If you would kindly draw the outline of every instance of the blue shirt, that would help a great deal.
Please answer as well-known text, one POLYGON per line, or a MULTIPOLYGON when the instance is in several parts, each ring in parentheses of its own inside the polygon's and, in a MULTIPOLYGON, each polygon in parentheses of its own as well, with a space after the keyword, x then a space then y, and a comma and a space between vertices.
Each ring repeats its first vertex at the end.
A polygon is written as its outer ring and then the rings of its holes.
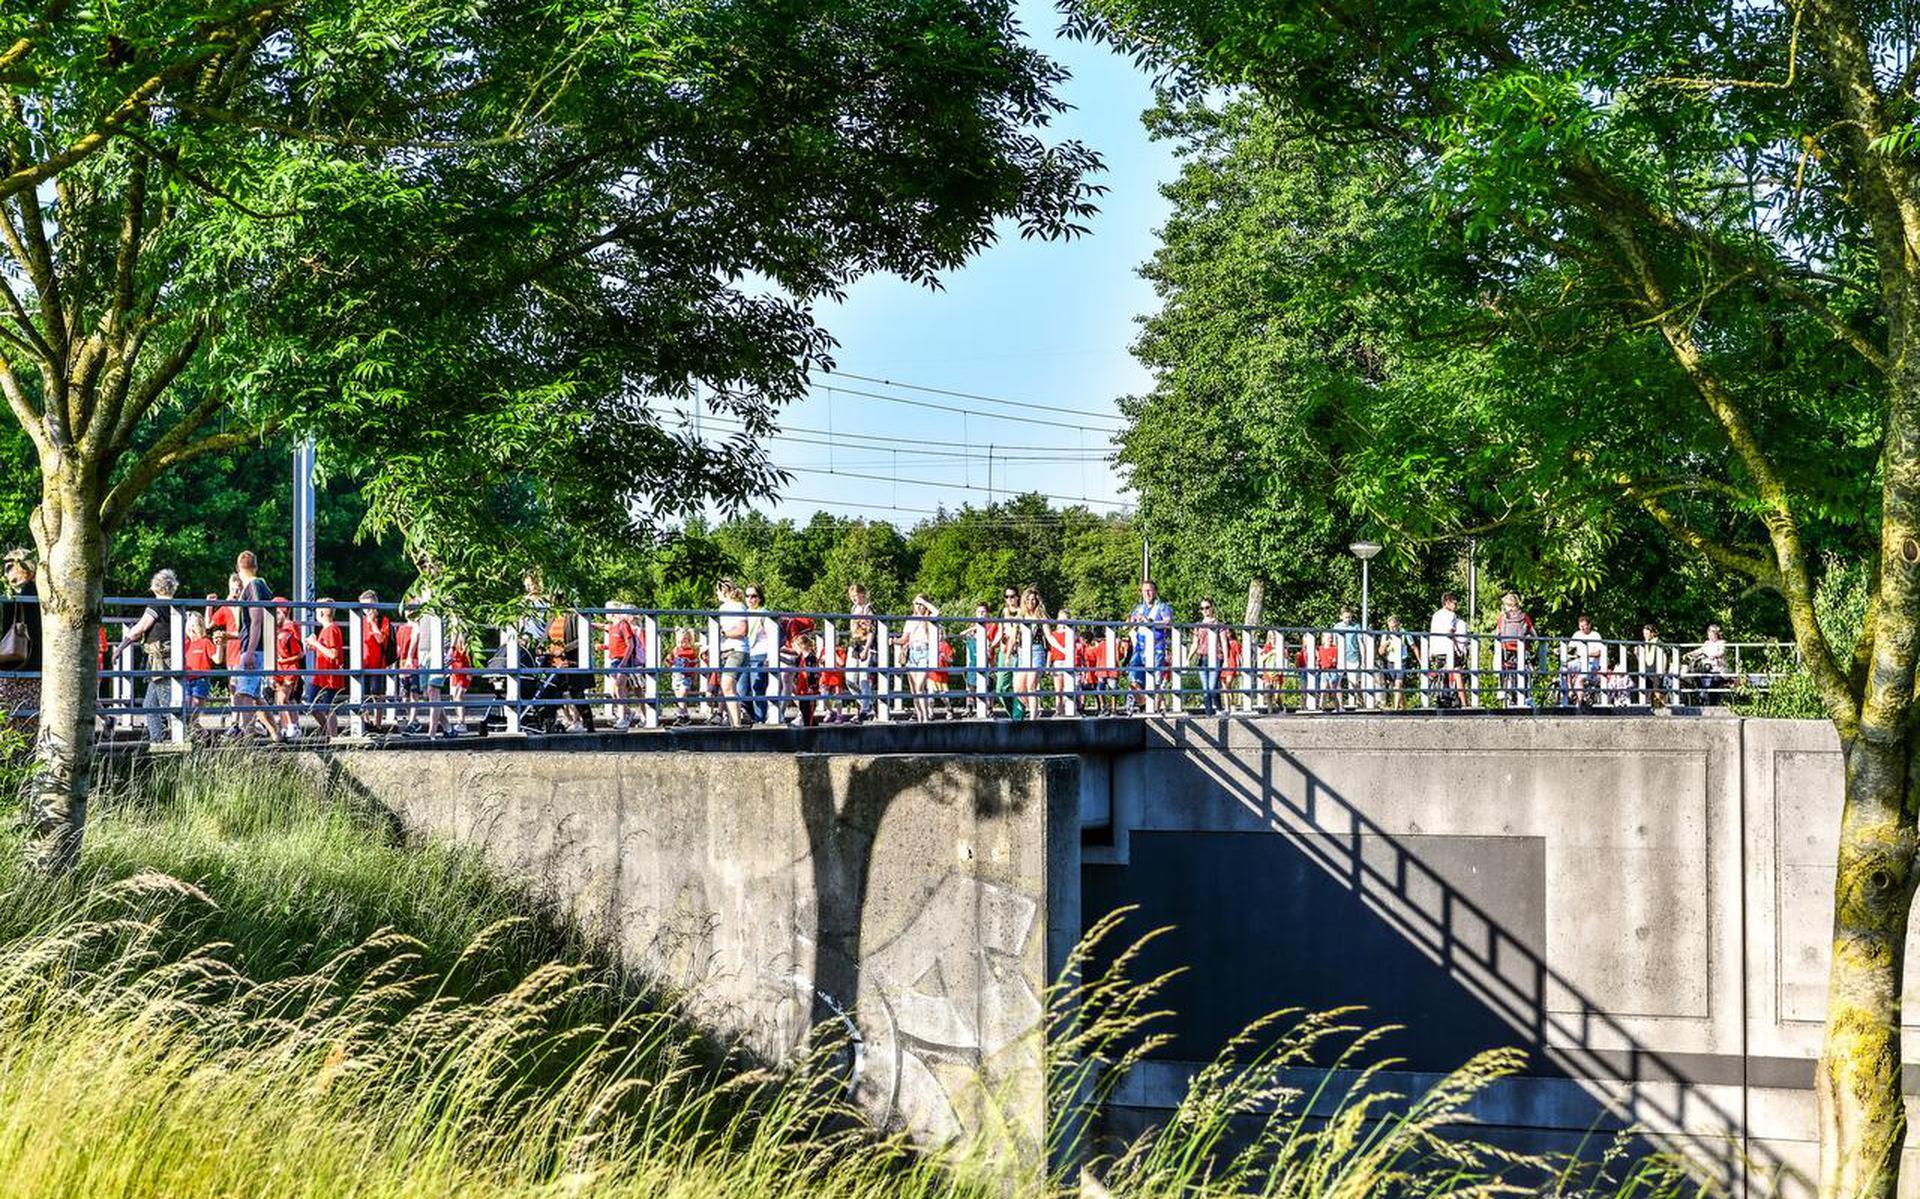
POLYGON ((1130 620, 1136 623, 1131 635, 1136 648, 1136 657, 1150 655, 1157 660, 1164 652, 1169 626, 1173 619, 1172 607, 1164 601, 1137 604, 1131 611, 1130 620))

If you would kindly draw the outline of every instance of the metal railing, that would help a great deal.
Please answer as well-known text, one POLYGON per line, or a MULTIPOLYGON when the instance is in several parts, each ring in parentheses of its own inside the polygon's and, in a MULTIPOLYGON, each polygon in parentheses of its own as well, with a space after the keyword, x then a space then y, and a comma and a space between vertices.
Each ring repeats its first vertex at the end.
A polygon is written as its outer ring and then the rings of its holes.
POLYGON ((616 730, 689 723, 786 724, 1152 713, 1171 715, 1466 709, 1520 711, 1709 706, 1772 685, 1771 667, 1795 653, 1786 643, 1681 644, 1557 637, 1191 622, 1166 623, 755 610, 586 608, 536 613, 508 627, 467 626, 455 616, 401 605, 113 598, 103 602, 104 624, 125 629, 149 606, 166 619, 164 661, 142 654, 141 643, 112 642, 102 673, 101 717, 110 729, 136 730, 151 717, 158 738, 180 742, 221 732, 281 737, 315 730, 349 737, 458 731, 524 733, 609 721, 616 730), (206 670, 188 670, 187 621, 196 612, 207 625, 221 608, 237 614, 267 608, 267 651, 256 665, 228 651, 206 670), (342 661, 320 663, 313 639, 323 605, 339 616, 342 661), (368 630, 384 620, 391 661, 368 661, 368 630), (300 626, 298 656, 280 655, 276 619, 300 626))

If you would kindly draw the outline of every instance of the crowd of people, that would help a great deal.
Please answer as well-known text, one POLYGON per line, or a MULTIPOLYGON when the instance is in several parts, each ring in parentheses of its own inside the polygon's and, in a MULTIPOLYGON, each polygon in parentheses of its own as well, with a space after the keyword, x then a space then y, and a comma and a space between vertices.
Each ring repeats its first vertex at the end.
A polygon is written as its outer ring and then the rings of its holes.
MULTIPOLYGON (((134 680, 127 704, 103 704, 103 718, 133 712, 154 741, 168 739, 179 719, 192 736, 284 741, 333 738, 347 717, 367 732, 449 737, 480 733, 510 712, 517 727, 548 732, 593 730, 598 709, 616 731, 642 724, 836 724, 874 720, 884 703, 895 720, 1195 711, 1486 706, 1612 706, 1715 702, 1736 681, 1719 625, 1689 649, 1667 644, 1650 622, 1635 642, 1606 641, 1584 614, 1564 639, 1543 637, 1515 594, 1505 595, 1489 630, 1473 631, 1453 594, 1444 595, 1423 630, 1406 628, 1397 614, 1369 630, 1346 608, 1331 629, 1289 632, 1232 625, 1208 597, 1184 623, 1148 580, 1124 622, 1082 621, 1066 608, 1049 609, 1036 587, 1006 587, 998 610, 982 602, 967 616, 946 616, 927 595, 915 595, 906 615, 877 613, 864 586, 848 587, 845 613, 831 619, 771 612, 761 587, 717 581, 711 618, 662 627, 631 606, 612 601, 584 616, 543 592, 537 573, 525 576, 525 617, 491 647, 422 590, 395 606, 366 590, 345 606, 325 597, 308 608, 273 593, 251 552, 240 554, 224 591, 184 604, 175 572, 161 569, 149 582, 154 600, 110 637, 103 622, 98 655, 103 677, 134 680)), ((33 556, 15 549, 3 560, 11 594, 0 631, 35 617, 33 556)), ((39 666, 37 638, 30 659, 0 663, 9 710, 30 706, 39 666)))

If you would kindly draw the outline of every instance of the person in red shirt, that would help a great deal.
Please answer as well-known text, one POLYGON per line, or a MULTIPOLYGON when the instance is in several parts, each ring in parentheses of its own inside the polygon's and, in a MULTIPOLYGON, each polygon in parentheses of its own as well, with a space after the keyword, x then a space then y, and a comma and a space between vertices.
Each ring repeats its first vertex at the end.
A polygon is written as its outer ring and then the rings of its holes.
POLYGON ((847 694, 846 673, 847 652, 843 644, 821 655, 821 669, 819 673, 819 685, 823 700, 825 714, 823 723, 834 724, 842 723, 845 718, 844 701, 847 694))
POLYGON ((200 738, 199 712, 211 695, 211 672, 219 666, 221 649, 207 634, 206 621, 198 612, 187 615, 184 628, 183 663, 185 670, 185 718, 190 738, 200 738))
POLYGON ((692 627, 682 627, 676 631, 674 647, 670 655, 673 691, 679 706, 679 714, 675 723, 681 725, 689 724, 692 720, 689 710, 689 698, 700 693, 701 655, 692 627))
POLYGON ((378 608, 379 598, 374 590, 368 589, 359 594, 360 612, 362 691, 365 722, 369 731, 379 731, 381 711, 390 705, 389 697, 394 690, 388 670, 392 661, 393 630, 390 618, 378 608))
POLYGON ((421 732, 419 701, 422 693, 417 628, 413 611, 403 606, 401 622, 393 628, 394 664, 396 669, 400 702, 397 712, 403 711, 405 715, 396 715, 396 722, 404 722, 399 731, 409 735, 421 732))
MULTIPOLYGON (((451 642, 448 652, 448 695, 452 706, 450 731, 455 737, 469 734, 464 722, 463 700, 471 684, 472 659, 463 625, 457 618, 449 618, 447 625, 451 642)), ((484 712, 483 708, 483 734, 484 730, 484 712)))
POLYGON ((308 693, 309 710, 316 720, 321 741, 327 741, 337 734, 336 712, 348 682, 345 672, 348 666, 347 635, 328 599, 321 599, 316 613, 318 624, 313 636, 314 671, 308 693))
POLYGON ((815 639, 811 631, 801 631, 782 651, 782 667, 788 674, 789 681, 782 687, 796 698, 795 706, 799 711, 795 722, 804 728, 814 725, 815 700, 811 697, 819 693, 820 665, 815 639))
POLYGON ((610 695, 614 701, 615 715, 612 728, 618 732, 632 728, 632 710, 629 698, 636 692, 637 676, 633 673, 641 664, 639 638, 626 608, 617 601, 607 601, 608 620, 597 625, 605 634, 600 648, 610 671, 610 695))
POLYGON ((273 617, 276 623, 274 636, 276 672, 273 677, 274 701, 279 710, 272 721, 279 726, 281 738, 288 741, 297 740, 300 734, 298 710, 302 697, 302 679, 305 664, 304 639, 285 597, 274 597, 273 617))

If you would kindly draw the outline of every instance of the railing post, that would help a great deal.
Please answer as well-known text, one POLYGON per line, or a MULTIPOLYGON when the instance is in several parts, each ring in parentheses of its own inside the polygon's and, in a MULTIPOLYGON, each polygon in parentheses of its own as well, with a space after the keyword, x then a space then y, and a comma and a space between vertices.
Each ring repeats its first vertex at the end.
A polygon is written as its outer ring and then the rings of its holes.
POLYGON ((1055 684, 1058 689, 1062 678, 1066 679, 1068 684, 1059 701, 1066 716, 1075 717, 1079 716, 1078 691, 1078 648, 1077 631, 1069 624, 1065 630, 1065 658, 1061 669, 1055 671, 1055 684))
POLYGON ((843 690, 851 691, 853 687, 846 681, 846 675, 837 661, 837 640, 835 624, 831 621, 822 619, 820 626, 820 662, 816 676, 820 681, 818 686, 817 723, 826 723, 829 717, 842 717, 844 713, 840 702, 845 696, 835 697, 827 692, 824 679, 827 673, 838 673, 842 680, 843 690))
POLYGON ((120 712, 114 718, 119 727, 126 729, 134 727, 134 714, 131 709, 131 693, 135 680, 125 677, 124 672, 131 668, 126 664, 130 660, 133 643, 109 640, 109 662, 117 674, 112 682, 111 693, 120 712))
MULTIPOLYGON (((718 616, 709 616, 706 620, 705 655, 707 666, 706 678, 702 684, 713 686, 712 702, 717 705, 715 718, 725 722, 728 716, 725 675, 721 665, 722 659, 720 624, 718 616)), ((734 698, 738 703, 737 692, 734 698)))
POLYGON ((1463 706, 1477 707, 1481 706, 1480 666, 1481 660, 1481 643, 1479 634, 1469 632, 1468 672, 1466 678, 1466 687, 1467 695, 1462 697, 1463 706))
POLYGON ((348 626, 348 657, 347 661, 349 689, 349 734, 355 738, 364 737, 366 729, 363 708, 366 692, 361 672, 364 668, 364 626, 360 608, 349 609, 348 626))
POLYGON ((642 715, 644 727, 655 730, 661 725, 659 634, 658 617, 649 612, 641 618, 641 645, 642 691, 645 702, 642 715))
MULTIPOLYGON (((594 633, 592 617, 582 612, 576 612, 575 619, 576 652, 570 665, 586 673, 577 689, 581 697, 582 719, 592 720, 593 693, 600 677, 596 670, 594 633)), ((562 693, 571 693, 574 689, 570 683, 564 683, 562 693)))
POLYGON ((984 720, 992 718, 992 699, 994 674, 990 643, 985 625, 977 623, 971 635, 974 643, 973 659, 977 669, 968 676, 969 689, 973 691, 973 701, 977 717, 984 720))
POLYGON ((1186 669, 1190 664, 1187 660, 1190 644, 1182 635, 1182 630, 1176 626, 1169 626, 1168 663, 1171 670, 1172 692, 1170 699, 1174 713, 1183 714, 1185 710, 1186 684, 1186 669))
POLYGON ((186 709, 187 699, 187 685, 185 674, 184 618, 179 606, 169 605, 166 612, 169 625, 169 650, 170 690, 173 697, 172 714, 170 721, 171 740, 176 744, 186 744, 190 735, 186 709))
MULTIPOLYGON (((522 732, 520 703, 522 699, 519 632, 517 625, 500 629, 500 641, 506 673, 504 721, 506 734, 517 735, 522 732)), ((418 657, 419 649, 416 632, 414 656, 418 657)))
POLYGON ((1243 627, 1240 631, 1240 700, 1240 711, 1249 715, 1254 711, 1254 695, 1260 683, 1260 657, 1254 648, 1254 629, 1243 627))
POLYGON ((770 680, 767 701, 767 712, 771 725, 781 727, 785 722, 785 706, 781 697, 787 694, 787 677, 783 670, 783 656, 785 634, 782 622, 774 617, 761 618, 772 623, 773 639, 770 656, 765 669, 770 680))
POLYGON ((890 671, 892 661, 890 636, 883 619, 876 615, 872 618, 875 668, 874 674, 875 702, 875 719, 880 722, 889 722, 892 718, 891 696, 892 690, 892 677, 890 671))

